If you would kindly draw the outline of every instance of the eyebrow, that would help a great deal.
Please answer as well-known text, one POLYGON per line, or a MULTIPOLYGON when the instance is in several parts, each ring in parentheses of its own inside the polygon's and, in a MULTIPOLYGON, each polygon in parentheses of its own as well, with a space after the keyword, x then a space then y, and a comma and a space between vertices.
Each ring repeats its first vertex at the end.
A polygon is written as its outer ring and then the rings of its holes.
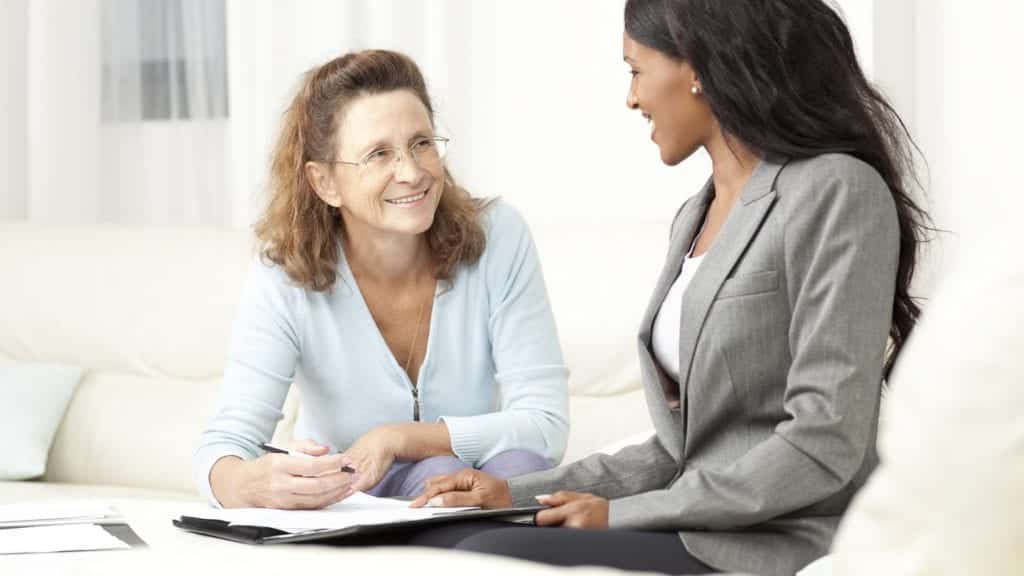
MULTIPOLYGON (((366 154, 382 147, 393 147, 385 138, 379 138, 360 148, 362 150, 361 154, 366 154)), ((418 138, 428 138, 433 136, 433 132, 428 130, 421 129, 413 133, 408 139, 407 143, 418 138)))

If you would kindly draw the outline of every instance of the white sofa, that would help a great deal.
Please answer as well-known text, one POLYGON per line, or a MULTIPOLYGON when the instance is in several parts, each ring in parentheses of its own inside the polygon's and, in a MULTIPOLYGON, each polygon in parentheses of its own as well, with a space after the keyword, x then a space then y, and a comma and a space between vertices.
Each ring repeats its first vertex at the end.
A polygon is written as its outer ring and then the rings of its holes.
MULTIPOLYGON (((182 504, 198 499, 191 481, 191 456, 199 434, 215 405, 230 326, 246 268, 252 260, 252 245, 247 232, 203 229, 147 229, 62 227, 0 222, 0 365, 25 362, 56 362, 84 368, 84 373, 54 439, 43 479, 0 483, 0 504, 35 498, 99 497, 117 504, 150 549, 142 554, 65 554, 47 557, 0 557, 0 566, 8 562, 76 567, 75 571, 102 573, 116 563, 180 573, 181 563, 202 565, 214 559, 264 568, 274 563, 263 551, 179 532, 169 523, 182 504)), ((567 361, 572 369, 571 436, 565 461, 570 461, 607 444, 630 438, 641 440, 651 431, 636 368, 636 324, 656 276, 667 237, 667 222, 622 229, 600 240, 605 245, 578 246, 564 239, 562 222, 531 221, 556 313, 567 361)), ((354 551, 305 546, 275 552, 286 563, 334 555, 346 558, 354 551)), ((276 439, 287 438, 298 407, 291 395, 276 439)), ((427 558, 428 552, 402 551, 411 558, 427 558)), ((443 553, 441 563, 461 561, 443 553)))

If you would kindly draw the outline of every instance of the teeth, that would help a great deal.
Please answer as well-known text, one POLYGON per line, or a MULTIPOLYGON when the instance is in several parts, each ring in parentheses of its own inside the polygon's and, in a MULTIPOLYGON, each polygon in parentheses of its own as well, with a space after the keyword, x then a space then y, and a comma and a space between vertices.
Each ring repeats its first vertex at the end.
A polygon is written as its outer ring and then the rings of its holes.
POLYGON ((427 192, 425 191, 421 193, 414 196, 412 196, 400 199, 394 199, 386 200, 386 202, 397 205, 400 205, 414 203, 422 199, 426 196, 427 192))

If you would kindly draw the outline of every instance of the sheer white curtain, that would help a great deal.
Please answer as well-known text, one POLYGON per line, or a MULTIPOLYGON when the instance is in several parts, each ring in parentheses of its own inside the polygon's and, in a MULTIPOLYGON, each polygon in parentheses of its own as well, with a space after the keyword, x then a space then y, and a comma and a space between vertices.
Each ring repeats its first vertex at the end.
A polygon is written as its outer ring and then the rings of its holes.
POLYGON ((6 179, 0 217, 46 222, 89 224, 160 224, 227 225, 230 221, 224 7, 221 0, 6 0, 0 11, 6 31, 24 30, 4 55, 13 65, 5 66, 4 102, 13 108, 0 114, 12 127, 4 136, 4 158, 13 168, 6 179), (15 124, 20 107, 23 124, 15 124))
POLYGON ((105 221, 139 223, 225 225, 230 221, 227 139, 228 118, 224 5, 223 0, 101 0, 102 97, 101 148, 101 219, 105 221))
MULTIPOLYGON (((470 0, 223 0, 223 14, 211 13, 216 0, 5 0, 0 6, 5 45, 19 42, 19 24, 23 30, 24 60, 10 59, 13 81, 0 91, 11 110, 25 109, 22 127, 15 112, 0 110, 12 132, 4 134, 5 162, 25 169, 7 171, 9 201, 0 203, 0 213, 42 221, 144 224, 210 224, 248 228, 264 203, 267 164, 282 113, 303 71, 349 50, 376 47, 405 51, 421 65, 434 99, 441 128, 455 138, 449 161, 456 176, 476 194, 509 198, 536 224, 570 219, 581 237, 596 238, 609 245, 588 244, 597 261, 616 249, 615 234, 637 221, 662 229, 683 199, 701 186, 710 168, 705 157, 671 169, 660 164, 644 123, 624 107, 628 78, 621 57, 622 1, 470 0), (210 58, 210 29, 222 25, 225 59, 210 58), (147 72, 164 79, 162 97, 149 97, 143 88, 147 72), (146 9, 160 17, 146 20, 139 14, 146 9), (160 110, 162 117, 141 119, 149 111, 160 110)), ((860 42, 870 50, 878 0, 843 0, 860 42)))

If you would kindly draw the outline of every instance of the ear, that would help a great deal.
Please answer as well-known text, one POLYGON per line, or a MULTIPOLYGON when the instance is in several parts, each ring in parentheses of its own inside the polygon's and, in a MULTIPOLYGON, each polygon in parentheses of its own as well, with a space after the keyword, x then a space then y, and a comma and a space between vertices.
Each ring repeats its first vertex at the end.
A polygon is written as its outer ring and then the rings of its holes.
POLYGON ((340 207, 341 203, 341 198, 336 188, 328 166, 317 162, 309 161, 304 166, 305 177, 319 198, 327 204, 336 208, 340 207))
POLYGON ((689 87, 693 86, 697 86, 700 91, 703 92, 703 87, 702 83, 698 77, 696 72, 688 62, 684 60, 679 60, 677 64, 680 74, 685 86, 689 87))

